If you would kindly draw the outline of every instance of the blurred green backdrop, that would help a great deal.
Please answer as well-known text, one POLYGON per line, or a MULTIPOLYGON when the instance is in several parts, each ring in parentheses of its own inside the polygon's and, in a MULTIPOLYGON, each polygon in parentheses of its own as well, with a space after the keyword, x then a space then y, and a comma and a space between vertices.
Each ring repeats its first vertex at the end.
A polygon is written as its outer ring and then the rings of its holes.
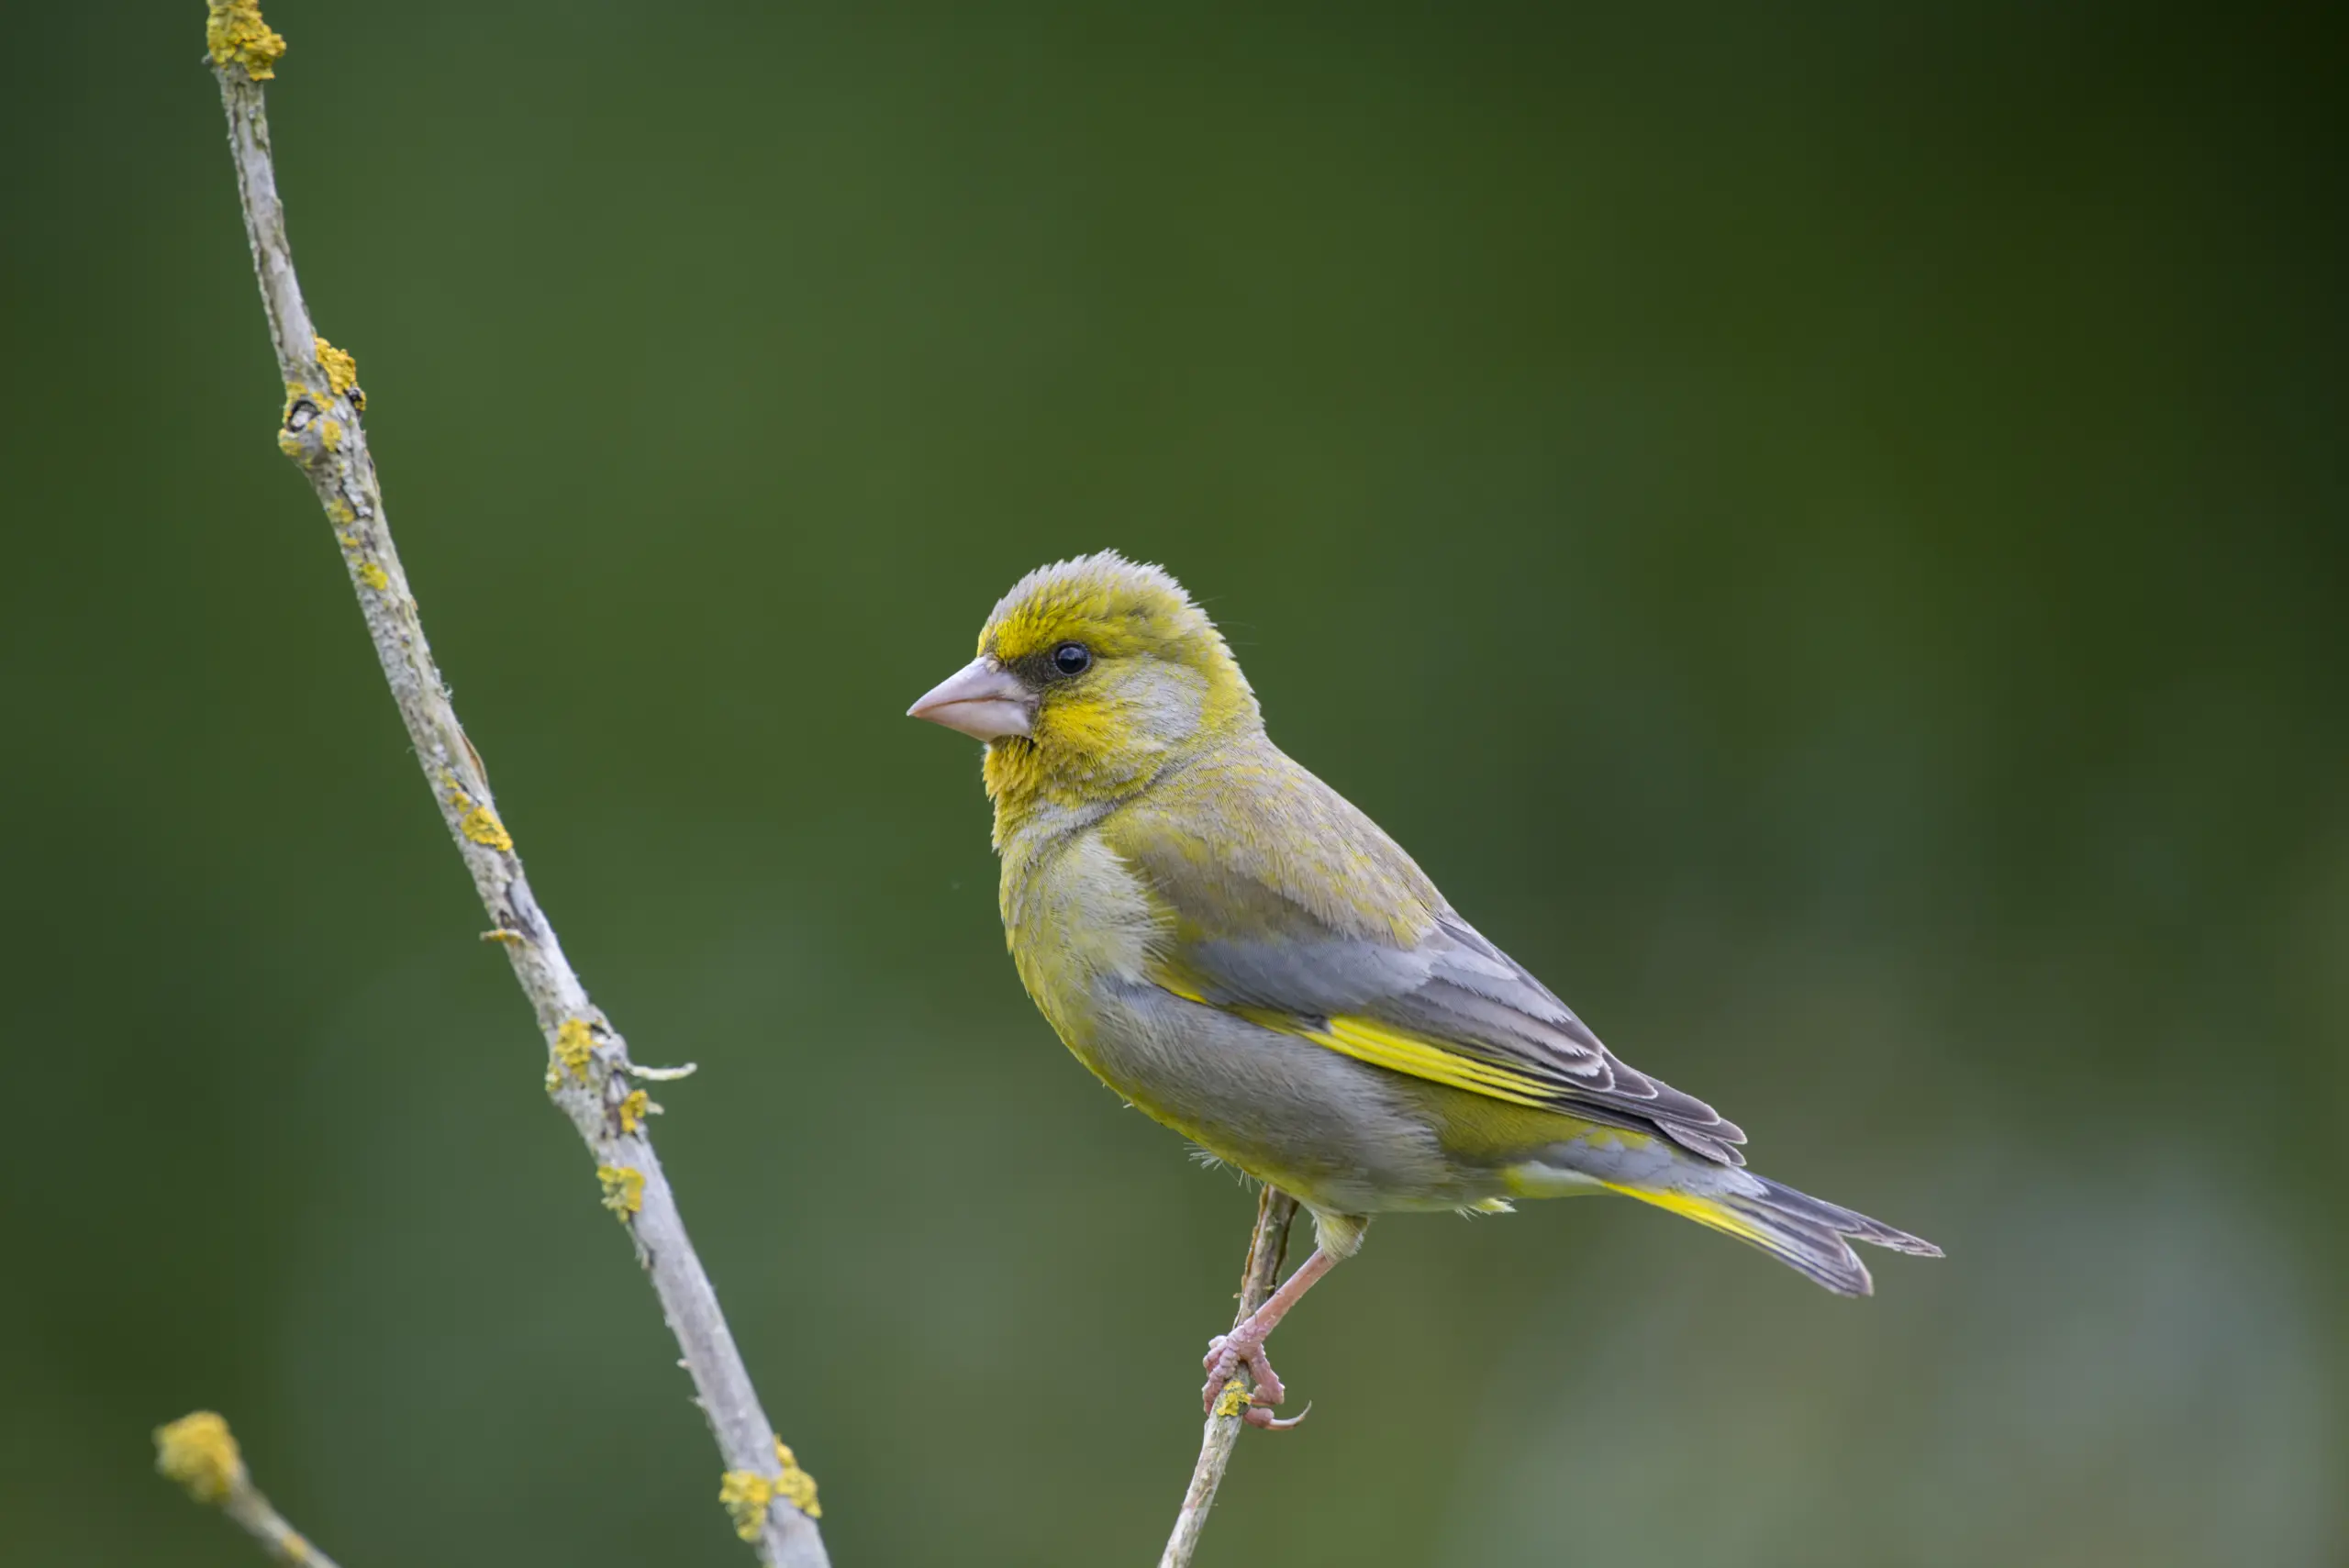
MULTIPOLYGON (((291 50, 270 97, 296 250, 322 330, 359 355, 394 519, 441 658, 568 949, 643 1059, 702 1064, 664 1094, 663 1151, 773 1414, 817 1476, 841 1565, 1150 1562, 1197 1442, 1197 1354, 1226 1312, 1252 1203, 1091 1082, 1031 1012, 1001 951, 974 747, 900 717, 1026 567, 1107 544, 1171 565, 1230 629, 1279 739, 1409 844, 1464 911, 1565 994, 1616 1047, 1753 1129, 1758 1166, 1944 1242, 1945 1264, 1879 1259, 1877 1300, 1840 1303, 1743 1250, 1630 1205, 1542 1205, 1505 1221, 1397 1220, 1283 1333, 1283 1373, 1317 1414, 1295 1439, 1245 1443, 1205 1561, 1242 1564, 2334 1564, 2349 1559, 2349 1268, 2337 1146, 2349 1099, 2349 737, 2342 148, 2333 55, 2258 6, 1138 7, 273 3, 291 50)), ((0 1268, 0 1561, 249 1564, 250 1545, 149 1473, 148 1429, 200 1404, 228 1412, 276 1499, 347 1564, 736 1563, 709 1449, 657 1316, 569 1129, 544 1105, 531 1028, 402 745, 326 527, 271 440, 277 397, 194 1, 48 7, 12 21, 0 210, 6 769, 6 1262, 0 1268)))

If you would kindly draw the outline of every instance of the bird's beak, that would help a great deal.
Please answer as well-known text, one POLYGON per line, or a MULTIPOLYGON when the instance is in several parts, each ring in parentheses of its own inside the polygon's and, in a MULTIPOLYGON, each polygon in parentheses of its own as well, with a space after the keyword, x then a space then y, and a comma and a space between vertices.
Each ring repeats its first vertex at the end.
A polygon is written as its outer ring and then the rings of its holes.
POLYGON ((983 655, 927 693, 907 710, 908 716, 930 721, 985 741, 1031 735, 1036 697, 1022 683, 983 655))

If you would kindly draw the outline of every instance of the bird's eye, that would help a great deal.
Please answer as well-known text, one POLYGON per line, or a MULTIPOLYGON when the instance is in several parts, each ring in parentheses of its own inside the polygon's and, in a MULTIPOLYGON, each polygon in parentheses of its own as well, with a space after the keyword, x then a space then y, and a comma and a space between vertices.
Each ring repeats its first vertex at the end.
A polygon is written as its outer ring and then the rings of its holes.
POLYGON ((1072 676, 1078 674, 1089 668, 1093 657, 1089 650, 1079 642, 1063 642, 1055 649, 1051 656, 1053 669, 1062 675, 1072 676))

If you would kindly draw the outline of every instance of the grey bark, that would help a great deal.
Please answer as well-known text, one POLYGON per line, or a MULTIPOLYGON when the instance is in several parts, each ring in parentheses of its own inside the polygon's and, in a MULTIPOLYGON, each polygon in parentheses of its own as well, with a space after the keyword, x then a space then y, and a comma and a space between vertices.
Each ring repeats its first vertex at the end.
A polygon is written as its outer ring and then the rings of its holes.
MULTIPOLYGON (((1206 1419, 1201 1450, 1159 1568, 1188 1568, 1244 1423, 1245 1390, 1228 1390, 1206 1419)), ((1278 1281, 1288 1234, 1297 1206, 1290 1195, 1267 1186, 1261 1192, 1258 1218, 1252 1235, 1232 1327, 1236 1329, 1266 1301, 1278 1281)))
POLYGON ((278 444, 309 479, 331 523, 373 645, 430 790, 516 976, 532 1008, 549 1050, 548 1091, 589 1148, 609 1207, 624 1224, 655 1290, 719 1450, 746 1536, 769 1568, 825 1568, 828 1560, 817 1523, 791 1499, 813 1496, 803 1472, 778 1458, 778 1444, 644 1128, 645 1101, 632 1093, 628 1046, 588 995, 529 884, 476 751, 469 742, 434 662, 389 527, 348 362, 317 339, 295 272, 276 185, 262 88, 241 63, 217 62, 251 253, 286 395, 278 444), (775 1498, 760 1508, 763 1486, 775 1498))

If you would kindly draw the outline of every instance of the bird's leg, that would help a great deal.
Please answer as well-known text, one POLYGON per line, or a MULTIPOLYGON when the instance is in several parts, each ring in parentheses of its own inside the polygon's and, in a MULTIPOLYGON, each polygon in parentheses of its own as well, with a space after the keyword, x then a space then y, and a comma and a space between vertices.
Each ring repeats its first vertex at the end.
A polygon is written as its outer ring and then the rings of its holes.
POLYGON ((1212 1412, 1225 1385, 1243 1364, 1252 1372, 1256 1386, 1242 1415, 1247 1423, 1264 1429, 1286 1429, 1302 1418, 1276 1419, 1267 1407, 1279 1405, 1286 1392, 1265 1354, 1265 1340, 1286 1314, 1340 1260, 1327 1250, 1319 1247, 1246 1321, 1228 1334, 1213 1339, 1204 1361, 1208 1375, 1203 1393, 1203 1404, 1212 1412))

